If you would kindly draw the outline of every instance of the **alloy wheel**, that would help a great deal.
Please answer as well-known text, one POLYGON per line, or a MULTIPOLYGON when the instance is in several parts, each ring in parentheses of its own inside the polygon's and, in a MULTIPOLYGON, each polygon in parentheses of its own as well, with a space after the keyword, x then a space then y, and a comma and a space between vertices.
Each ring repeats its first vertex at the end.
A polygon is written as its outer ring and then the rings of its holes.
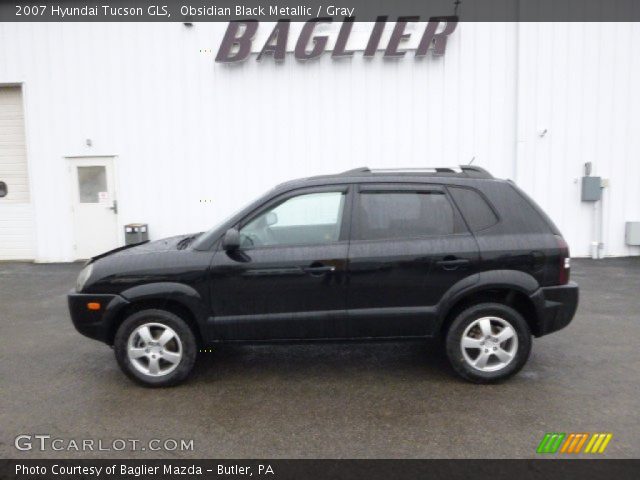
POLYGON ((170 327, 161 323, 146 323, 136 328, 130 335, 127 344, 127 354, 130 361, 136 370, 146 375, 158 377, 167 375, 176 369, 182 359, 183 353, 182 343, 177 333, 170 327))
POLYGON ((502 318, 493 316, 486 316, 473 321, 464 331, 460 343, 462 354, 466 362, 472 367, 483 372, 493 372, 503 369, 512 362, 516 355, 518 347, 518 337, 515 329, 509 322, 502 318))

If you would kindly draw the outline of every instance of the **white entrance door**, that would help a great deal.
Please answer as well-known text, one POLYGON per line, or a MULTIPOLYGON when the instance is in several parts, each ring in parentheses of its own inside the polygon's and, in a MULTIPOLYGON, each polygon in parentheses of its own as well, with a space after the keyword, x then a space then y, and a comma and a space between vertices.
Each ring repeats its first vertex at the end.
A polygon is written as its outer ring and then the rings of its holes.
POLYGON ((69 159, 72 190, 72 208, 75 238, 74 255, 76 259, 86 259, 115 248, 119 246, 119 237, 117 227, 117 203, 114 180, 113 167, 113 157, 85 157, 69 159))

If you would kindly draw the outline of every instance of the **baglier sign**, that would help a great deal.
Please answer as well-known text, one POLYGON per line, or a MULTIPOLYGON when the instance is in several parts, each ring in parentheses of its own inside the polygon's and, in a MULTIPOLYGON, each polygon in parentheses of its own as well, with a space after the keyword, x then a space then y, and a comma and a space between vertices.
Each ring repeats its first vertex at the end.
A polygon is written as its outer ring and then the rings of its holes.
MULTIPOLYGON (((252 50, 253 41, 259 25, 257 20, 230 21, 216 56, 216 62, 227 63, 241 62, 248 58, 252 50)), ((459 19, 454 16, 431 17, 427 23, 415 52, 415 57, 424 57, 431 50, 433 55, 439 56, 445 53, 448 36, 455 30, 459 19)), ((311 60, 320 57, 324 52, 329 41, 329 35, 313 35, 317 25, 323 23, 332 23, 332 17, 311 19, 304 24, 295 43, 294 55, 297 60, 311 60)), ((265 57, 271 57, 278 62, 285 59, 290 30, 290 20, 280 20, 276 24, 257 56, 257 60, 261 60, 265 57)), ((418 22, 420 17, 412 16, 410 17, 398 17, 384 50, 384 58, 397 58, 405 56, 407 51, 401 49, 401 42, 406 42, 412 34, 406 32, 407 22, 418 22)), ((332 58, 341 58, 353 56, 354 50, 347 50, 347 44, 355 18, 349 17, 343 21, 331 54, 332 58)), ((367 57, 373 57, 379 49, 387 17, 378 17, 371 30, 363 55, 367 57)))

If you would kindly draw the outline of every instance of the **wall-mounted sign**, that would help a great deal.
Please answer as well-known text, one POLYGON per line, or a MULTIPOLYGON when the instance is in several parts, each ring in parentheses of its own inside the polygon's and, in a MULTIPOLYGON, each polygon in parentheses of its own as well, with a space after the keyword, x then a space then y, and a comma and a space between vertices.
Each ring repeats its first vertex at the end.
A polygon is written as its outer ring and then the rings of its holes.
MULTIPOLYGON (((378 17, 377 22, 372 22, 366 45, 363 51, 363 57, 373 57, 379 49, 384 49, 383 57, 390 58, 404 57, 408 50, 402 50, 402 44, 408 41, 412 34, 406 30, 409 22, 419 22, 419 16, 398 17, 385 46, 380 44, 388 17, 378 17)), ((216 62, 231 63, 243 61, 248 58, 252 50, 254 38, 260 22, 253 20, 229 22, 216 57, 216 62)), ((434 56, 444 55, 448 37, 456 28, 459 19, 455 16, 431 17, 420 34, 420 39, 415 50, 415 57, 425 57, 430 50, 434 56)), ((297 60, 311 60, 320 57, 327 48, 330 36, 315 34, 318 25, 332 23, 332 18, 326 18, 315 18, 304 23, 295 42, 294 55, 297 60)), ((290 20, 281 20, 276 23, 257 55, 257 60, 261 60, 265 57, 271 57, 277 61, 284 61, 287 50, 291 24, 290 20)), ((355 51, 347 48, 347 43, 351 34, 355 19, 351 16, 342 22, 331 53, 332 58, 352 57, 355 51)))

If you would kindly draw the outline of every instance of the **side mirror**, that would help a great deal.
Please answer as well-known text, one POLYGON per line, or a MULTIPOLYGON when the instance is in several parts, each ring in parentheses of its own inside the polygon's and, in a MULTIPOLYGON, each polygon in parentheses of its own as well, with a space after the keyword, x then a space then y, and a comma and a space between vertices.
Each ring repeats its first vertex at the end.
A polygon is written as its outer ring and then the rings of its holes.
POLYGON ((266 224, 267 226, 271 226, 277 223, 278 219, 278 217, 276 213, 272 211, 273 212, 268 212, 266 216, 266 224))
POLYGON ((237 250, 240 246, 240 235, 238 230, 234 228, 229 228, 226 232, 222 240, 222 246, 225 251, 232 251, 237 250))

